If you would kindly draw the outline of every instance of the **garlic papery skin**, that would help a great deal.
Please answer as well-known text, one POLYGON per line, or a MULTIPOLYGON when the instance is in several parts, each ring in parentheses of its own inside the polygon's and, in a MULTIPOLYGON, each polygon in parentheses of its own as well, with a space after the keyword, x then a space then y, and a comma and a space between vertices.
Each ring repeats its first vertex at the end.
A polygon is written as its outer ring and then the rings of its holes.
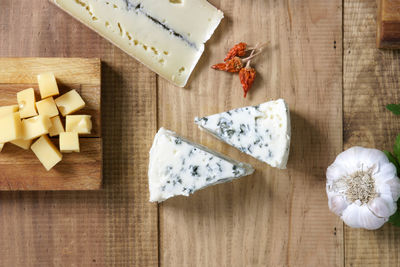
POLYGON ((329 209, 338 216, 349 226, 355 228, 362 228, 370 230, 374 230, 379 228, 397 211, 397 200, 400 195, 400 181, 397 176, 395 166, 391 163, 383 152, 376 149, 365 148, 355 146, 339 154, 335 160, 328 168, 326 174, 327 180, 326 187, 329 209))

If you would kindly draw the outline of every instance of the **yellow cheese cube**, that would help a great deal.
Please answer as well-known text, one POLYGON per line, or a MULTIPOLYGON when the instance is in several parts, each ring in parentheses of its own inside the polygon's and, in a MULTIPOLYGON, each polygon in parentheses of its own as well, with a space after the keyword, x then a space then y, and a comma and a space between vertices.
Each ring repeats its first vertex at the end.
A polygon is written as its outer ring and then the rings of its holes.
POLYGON ((48 171, 52 168, 59 162, 62 160, 62 155, 56 147, 45 134, 44 136, 40 137, 33 145, 32 143, 31 149, 43 165, 48 171))
POLYGON ((55 77, 53 73, 44 73, 37 76, 38 80, 39 88, 41 96, 42 99, 59 94, 59 92, 55 77))
POLYGON ((22 118, 26 118, 30 117, 38 115, 37 114, 37 113, 35 105, 35 97, 34 90, 33 88, 29 88, 24 90, 17 93, 17 97, 19 108, 20 117, 22 118))
POLYGON ((4 146, 4 143, 0 143, 0 152, 1 152, 4 146))
POLYGON ((0 116, 7 114, 14 113, 14 112, 18 112, 18 105, 11 105, 9 106, 4 106, 0 107, 0 116))
POLYGON ((59 135, 62 132, 64 132, 64 128, 60 118, 61 117, 57 116, 50 119, 52 124, 52 125, 49 129, 49 134, 51 137, 59 135))
POLYGON ((33 140, 29 140, 20 139, 16 140, 9 142, 23 149, 28 150, 30 148, 32 141, 33 140))
POLYGON ((91 132, 92 127, 91 116, 89 115, 69 115, 67 116, 66 117, 66 131, 69 132, 76 132, 80 134, 90 134, 91 132))
POLYGON ((76 152, 80 152, 79 140, 78 133, 76 132, 62 132, 61 134, 60 132, 59 141, 60 151, 65 153, 76 152))
POLYGON ((16 113, 5 114, 7 115, 0 116, 0 143, 4 143, 18 139, 22 138, 23 136, 23 126, 21 122, 20 115, 18 112, 14 112, 16 113))
POLYGON ((58 115, 59 113, 53 97, 48 97, 50 98, 47 98, 37 102, 36 105, 37 108, 40 115, 46 115, 50 117, 53 117, 58 115))
POLYGON ((33 117, 22 121, 23 127, 23 132, 24 134, 23 139, 26 140, 33 139, 38 137, 42 135, 48 134, 48 129, 52 126, 51 121, 49 117, 45 115, 39 115, 34 117, 33 117))
POLYGON ((84 108, 85 104, 85 103, 81 97, 76 90, 72 90, 55 99, 56 104, 59 110, 63 116, 65 116, 72 113, 84 108))

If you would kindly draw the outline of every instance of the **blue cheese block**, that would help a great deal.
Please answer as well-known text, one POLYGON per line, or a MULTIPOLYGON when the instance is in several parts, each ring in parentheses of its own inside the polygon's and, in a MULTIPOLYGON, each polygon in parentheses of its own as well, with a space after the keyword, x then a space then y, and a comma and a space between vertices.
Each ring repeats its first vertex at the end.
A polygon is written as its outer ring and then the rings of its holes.
POLYGON ((210 38, 222 19, 224 14, 205 0, 52 0, 56 5, 117 46, 131 56, 138 60, 161 76, 181 87, 185 86, 189 77, 203 52, 205 43, 210 38))
POLYGON ((266 102, 256 106, 250 106, 236 109, 202 118, 195 118, 196 123, 202 129, 210 133, 219 139, 247 154, 274 167, 285 169, 287 163, 289 152, 291 131, 290 126, 290 116, 288 107, 283 99, 277 99, 279 100, 266 102))
POLYGON ((168 130, 161 127, 154 139, 150 154, 149 168, 148 172, 149 178, 150 202, 160 202, 174 196, 181 195, 188 196, 198 190, 213 185, 229 181, 244 176, 252 174, 254 170, 250 165, 236 161, 200 145, 187 140, 168 130))

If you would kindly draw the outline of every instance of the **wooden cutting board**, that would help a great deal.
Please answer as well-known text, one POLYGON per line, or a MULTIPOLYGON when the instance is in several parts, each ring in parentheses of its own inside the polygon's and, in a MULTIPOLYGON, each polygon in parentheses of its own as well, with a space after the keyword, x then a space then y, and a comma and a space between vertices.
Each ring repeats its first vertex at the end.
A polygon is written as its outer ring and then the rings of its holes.
MULTIPOLYGON (((4 191, 15 190, 95 190, 101 188, 102 180, 102 156, 101 119, 101 61, 97 58, 90 59, 78 58, 0 58, 0 106, 17 104, 16 93, 21 90, 31 87, 35 89, 36 99, 40 99, 36 78, 39 73, 51 71, 55 74, 61 94, 73 89, 77 90, 86 103, 86 107, 75 114, 87 114, 92 116, 93 128, 91 135, 80 137, 81 153, 75 153, 63 154, 63 160, 48 172, 44 168, 31 150, 24 150, 11 144, 6 144, 0 154, 0 190, 4 191)), ((58 147, 58 138, 52 138, 53 143, 58 147)))

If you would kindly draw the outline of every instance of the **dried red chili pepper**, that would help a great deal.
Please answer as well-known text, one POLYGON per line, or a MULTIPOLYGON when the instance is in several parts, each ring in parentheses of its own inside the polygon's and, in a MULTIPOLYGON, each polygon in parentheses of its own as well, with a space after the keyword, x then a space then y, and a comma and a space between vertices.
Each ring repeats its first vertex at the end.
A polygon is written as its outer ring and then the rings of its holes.
POLYGON ((233 58, 237 56, 241 57, 245 56, 246 52, 247 44, 243 42, 236 44, 235 46, 230 49, 225 58, 224 61, 226 61, 233 58))
POLYGON ((236 73, 240 71, 243 67, 243 65, 241 59, 237 57, 234 57, 223 63, 219 63, 212 66, 211 68, 218 70, 226 71, 232 73, 236 73))
POLYGON ((269 43, 257 44, 254 48, 248 47, 246 43, 241 42, 237 44, 232 48, 229 51, 224 61, 226 62, 213 65, 212 68, 215 69, 225 71, 233 73, 239 73, 239 77, 243 88, 244 93, 244 97, 246 97, 248 92, 251 88, 254 82, 256 75, 256 70, 250 67, 250 61, 261 53, 263 50, 269 43), (245 56, 247 51, 251 51, 250 55, 245 58, 238 58, 245 56), (247 62, 245 67, 242 65, 247 62))
POLYGON ((250 90, 255 79, 256 73, 255 69, 248 66, 246 66, 240 70, 239 75, 240 81, 242 85, 244 93, 244 96, 246 99, 247 93, 250 90))
MULTIPOLYGON (((246 97, 248 92, 251 88, 255 79, 256 75, 256 73, 255 69, 250 67, 250 59, 254 57, 256 55, 255 53, 256 49, 255 49, 254 49, 248 58, 243 60, 248 60, 246 66, 242 68, 239 72, 239 76, 241 84, 243 88, 244 94, 245 99, 246 97)), ((256 48, 259 46, 257 44, 256 48)))

